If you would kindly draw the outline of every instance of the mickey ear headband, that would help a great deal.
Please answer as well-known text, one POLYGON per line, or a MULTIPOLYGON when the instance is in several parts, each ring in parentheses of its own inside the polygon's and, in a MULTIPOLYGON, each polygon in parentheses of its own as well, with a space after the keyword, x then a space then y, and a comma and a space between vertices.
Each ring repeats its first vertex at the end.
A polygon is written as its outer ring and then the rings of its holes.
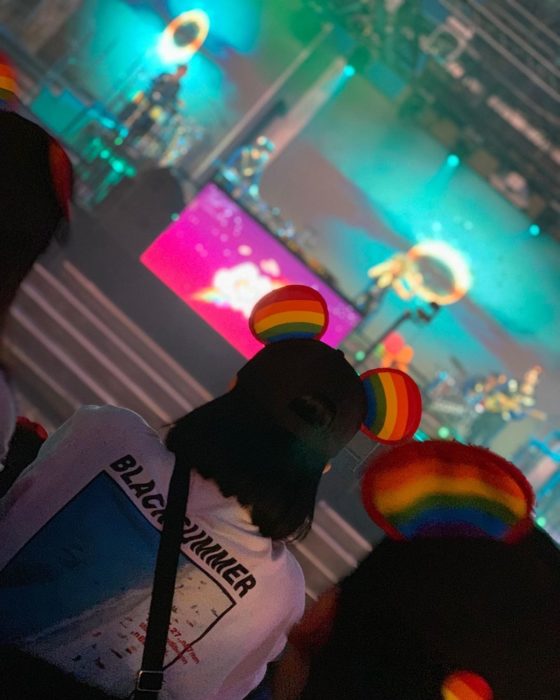
MULTIPOLYGON (((530 485, 523 475, 513 464, 484 448, 445 441, 426 441, 400 445, 372 460, 365 473, 362 482, 362 497, 365 508, 372 519, 391 539, 401 541, 415 541, 425 538, 485 538, 508 543, 519 542, 533 527, 532 514, 535 496, 530 485)), ((455 671, 444 679, 441 689, 441 700, 493 700, 495 694, 487 680, 476 672, 464 669, 455 671)))
POLYGON ((18 416, 16 423, 18 427, 25 429, 25 430, 34 434, 40 439, 44 442, 48 438, 48 434, 44 427, 40 423, 32 421, 26 417, 22 416, 18 416))
POLYGON ((0 109, 10 109, 16 101, 17 97, 17 85, 15 71, 4 55, 0 52, 0 109))
POLYGON ((468 671, 458 671, 449 675, 444 681, 441 690, 442 700, 493 700, 493 693, 491 688, 487 681, 479 675, 468 671))
MULTIPOLYGON (((382 443, 398 443, 412 438, 420 423, 422 408, 421 394, 415 382, 404 372, 394 369, 383 368, 369 370, 360 375, 366 401, 367 409, 360 429, 372 439, 382 443)), ((302 285, 288 285, 267 294, 255 306, 249 320, 249 327, 255 338, 265 345, 294 339, 320 341, 328 326, 329 314, 325 300, 315 289, 302 285)))
MULTIPOLYGON (((55 139, 46 133, 48 140, 48 157, 51 180, 56 198, 65 218, 69 219, 69 205, 72 197, 73 183, 73 172, 71 163, 65 151, 55 139)), ((0 111, 12 111, 17 103, 18 88, 15 70, 5 55, 0 52, 0 111)))
POLYGON ((531 529, 534 495, 530 485, 523 475, 513 464, 484 448, 445 441, 429 441, 422 443, 416 442, 400 446, 372 461, 362 480, 362 499, 368 514, 393 540, 407 540, 426 537, 483 537, 506 542, 517 542, 531 529))

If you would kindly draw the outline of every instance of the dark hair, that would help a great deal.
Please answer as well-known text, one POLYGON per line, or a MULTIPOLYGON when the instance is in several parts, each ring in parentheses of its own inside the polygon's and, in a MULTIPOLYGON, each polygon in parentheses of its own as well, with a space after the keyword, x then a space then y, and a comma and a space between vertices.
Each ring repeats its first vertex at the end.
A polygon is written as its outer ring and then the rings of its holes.
POLYGON ((435 539, 407 542, 383 541, 342 584, 336 617, 329 641, 313 661, 307 686, 302 696, 305 700, 329 697, 343 697, 352 700, 375 698, 386 700, 441 700, 441 685, 447 676, 458 670, 467 670, 482 675, 493 689, 495 700, 549 700, 560 697, 560 662, 558 648, 560 633, 560 551, 545 533, 537 528, 515 546, 484 539, 435 539))
MULTIPOLYGON (((197 409, 178 420, 171 428, 166 439, 167 448, 174 453, 179 461, 187 464, 205 478, 214 480, 225 497, 235 496, 241 505, 251 508, 252 521, 258 527, 261 534, 274 540, 300 539, 306 535, 312 523, 317 490, 326 458, 312 450, 294 435, 275 423, 266 413, 242 396, 235 390, 197 409)), ((306 420, 322 427, 323 421, 332 419, 329 407, 322 404, 320 397, 305 396, 297 399, 295 408, 306 415, 306 420)))

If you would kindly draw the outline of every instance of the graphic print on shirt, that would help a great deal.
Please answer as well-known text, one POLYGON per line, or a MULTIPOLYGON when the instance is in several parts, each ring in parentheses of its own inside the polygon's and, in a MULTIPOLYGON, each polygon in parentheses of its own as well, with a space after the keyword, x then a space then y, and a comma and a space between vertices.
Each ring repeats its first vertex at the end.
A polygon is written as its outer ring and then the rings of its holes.
MULTIPOLYGON (((0 589, 0 639, 18 643, 82 680, 104 686, 103 676, 110 677, 113 692, 130 693, 131 678, 139 667, 143 648, 159 534, 156 528, 134 503, 117 480, 118 475, 102 472, 40 530, 4 569, 0 589)), ((196 664, 199 660, 192 645, 206 634, 235 605, 241 591, 234 592, 234 582, 228 572, 245 569, 216 543, 210 543, 202 530, 186 519, 184 546, 194 550, 216 575, 211 575, 181 552, 165 663, 196 664), (225 586, 230 583, 231 593, 225 586)))

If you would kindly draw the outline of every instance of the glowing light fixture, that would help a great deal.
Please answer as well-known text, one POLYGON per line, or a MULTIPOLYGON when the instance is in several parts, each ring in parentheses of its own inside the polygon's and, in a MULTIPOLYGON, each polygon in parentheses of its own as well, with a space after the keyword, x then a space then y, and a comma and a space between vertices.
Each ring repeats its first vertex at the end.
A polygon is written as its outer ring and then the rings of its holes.
POLYGON ((463 256, 454 248, 445 242, 429 240, 418 243, 408 251, 407 257, 417 264, 423 260, 431 259, 442 265, 448 269, 452 279, 452 289, 448 292, 438 292, 424 282, 420 282, 415 289, 418 296, 430 302, 434 302, 440 305, 447 305, 457 302, 468 292, 472 284, 472 276, 468 265, 463 256))
POLYGON ((359 362, 363 361, 365 359, 366 355, 366 353, 362 350, 360 350, 355 353, 355 360, 359 362))
POLYGON ((460 160, 459 156, 456 154, 452 153, 448 155, 446 162, 449 167, 454 168, 458 167, 459 166, 461 161, 460 160))
POLYGON ((540 227, 536 224, 532 224, 529 228, 529 234, 536 237, 536 236, 540 235, 541 231, 540 227))
POLYGON ((158 46, 158 51, 163 61, 170 63, 186 63, 202 46, 208 35, 210 23, 208 15, 203 10, 195 9, 181 13, 170 22, 162 33, 158 46))
POLYGON ((354 76, 356 74, 356 70, 354 66, 350 64, 347 64, 344 68, 343 72, 345 76, 349 78, 350 77, 354 76))

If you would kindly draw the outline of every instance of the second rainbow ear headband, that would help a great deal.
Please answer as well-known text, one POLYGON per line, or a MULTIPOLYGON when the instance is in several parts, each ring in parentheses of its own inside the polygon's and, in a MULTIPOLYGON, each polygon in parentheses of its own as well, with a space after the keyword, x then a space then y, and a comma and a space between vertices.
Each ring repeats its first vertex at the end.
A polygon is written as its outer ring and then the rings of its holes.
POLYGON ((12 104, 16 101, 17 87, 15 71, 8 60, 5 55, 0 52, 0 108, 10 108, 12 104))
MULTIPOLYGON (((399 443, 412 438, 421 420, 422 406, 421 394, 415 382, 406 373, 395 369, 383 368, 366 371, 360 377, 368 406, 361 428, 370 438, 382 443, 399 443)), ((319 341, 327 329, 329 318, 327 305, 320 293, 310 287, 302 285, 288 285, 266 295, 255 305, 249 321, 250 330, 257 339, 265 345, 293 339, 319 341)))
POLYGON ((392 539, 407 540, 430 537, 480 537, 510 542, 514 542, 523 537, 532 526, 533 492, 527 480, 517 468, 506 460, 484 448, 455 442, 430 441, 403 445, 373 460, 367 469, 362 481, 362 499, 368 514, 392 539))

